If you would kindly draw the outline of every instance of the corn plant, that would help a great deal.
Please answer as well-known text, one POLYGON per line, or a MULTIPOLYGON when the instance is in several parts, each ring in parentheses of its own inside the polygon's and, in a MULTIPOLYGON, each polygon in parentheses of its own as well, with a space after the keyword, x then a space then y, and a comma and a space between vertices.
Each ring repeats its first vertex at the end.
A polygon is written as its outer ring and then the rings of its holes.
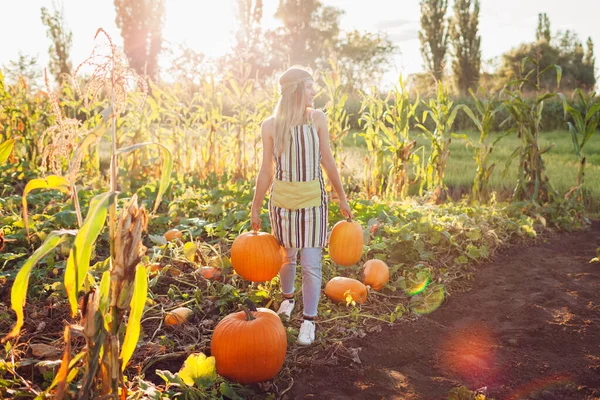
POLYGON ((384 102, 376 91, 373 88, 371 95, 367 95, 361 92, 362 97, 359 123, 363 125, 365 131, 358 134, 359 136, 363 137, 367 146, 368 154, 365 159, 365 165, 363 175, 363 182, 364 188, 368 196, 382 196, 384 192, 385 178, 385 152, 384 145, 381 133, 381 122, 384 120, 385 108, 384 102))
POLYGON ((554 145, 550 145, 540 149, 538 142, 541 129, 542 113, 545 100, 554 97, 556 93, 540 93, 540 79, 543 74, 552 69, 556 70, 557 84, 560 84, 562 72, 560 67, 553 64, 541 70, 538 60, 528 57, 523 59, 521 66, 522 74, 527 61, 533 62, 534 67, 521 78, 507 83, 502 91, 507 97, 503 102, 510 115, 508 119, 503 122, 513 121, 516 127, 517 134, 521 141, 520 145, 507 159, 504 174, 505 176, 514 158, 519 155, 519 164, 517 170, 517 183, 513 195, 516 200, 528 200, 538 204, 547 202, 552 199, 555 193, 546 174, 545 167, 542 155, 550 150, 554 145), (528 87, 532 88, 536 95, 532 102, 523 96, 523 90, 528 87))
POLYGON ((579 159, 580 166, 576 183, 566 194, 565 198, 574 202, 573 206, 576 206, 583 210, 583 192, 584 170, 586 162, 586 157, 584 151, 585 146, 596 132, 600 123, 600 97, 594 92, 590 94, 586 97, 580 89, 576 89, 575 93, 579 96, 583 108, 582 112, 568 104, 564 95, 559 94, 563 102, 565 120, 568 112, 574 122, 568 121, 569 132, 571 133, 574 150, 576 155, 579 159))
POLYGON ((255 80, 251 78, 251 65, 244 63, 239 66, 239 71, 231 72, 225 80, 226 84, 225 87, 226 93, 233 104, 233 115, 225 119, 233 126, 234 135, 232 160, 235 160, 232 176, 234 180, 248 179, 248 174, 249 160, 247 143, 255 141, 253 136, 258 136, 261 115, 253 105, 256 103, 253 98, 252 94, 255 84, 255 80))
MULTIPOLYGON (((72 315, 76 316, 79 308, 78 299, 80 291, 85 291, 81 309, 81 324, 66 326, 64 336, 66 345, 61 366, 48 390, 56 389, 53 396, 60 399, 68 395, 67 384, 81 371, 83 378, 76 397, 81 399, 98 398, 118 398, 125 396, 122 372, 132 355, 139 337, 141 319, 147 295, 147 278, 145 268, 138 264, 145 250, 140 238, 147 225, 146 209, 137 207, 137 196, 133 196, 117 218, 117 157, 150 144, 142 143, 117 149, 117 118, 123 110, 127 97, 128 84, 132 78, 144 83, 127 65, 123 54, 117 51, 110 37, 100 28, 96 34, 103 34, 108 38, 110 55, 100 56, 94 53, 86 62, 95 68, 83 98, 93 101, 102 90, 111 93, 112 131, 110 170, 110 190, 97 195, 91 199, 85 219, 77 230, 52 231, 42 244, 23 265, 16 276, 11 292, 11 306, 17 317, 16 324, 3 341, 18 337, 24 321, 23 309, 26 298, 30 273, 35 264, 70 237, 74 237, 67 261, 64 277, 64 284, 72 315), (89 271, 92 249, 106 222, 109 213, 110 270, 103 274, 98 285, 89 271), (70 336, 74 330, 82 332, 86 340, 86 347, 71 360, 70 336), (129 314, 127 324, 124 317, 129 314)), ((28 189, 41 188, 57 189, 68 192, 74 189, 69 179, 57 175, 52 175, 28 183, 22 198, 26 198, 28 189)), ((169 182, 172 163, 170 153, 163 146, 164 154, 163 171, 154 208, 155 211, 169 182)), ((89 146, 99 135, 93 131, 79 142, 72 156, 71 166, 76 165, 80 159, 80 151, 89 146)), ((59 115, 60 107, 56 98, 52 96, 58 126, 53 131, 78 128, 59 115)))
POLYGON ((471 199, 472 203, 486 203, 489 198, 489 184, 490 178, 495 167, 495 163, 490 164, 488 159, 494 148, 499 141, 506 136, 514 132, 513 128, 498 136, 492 141, 489 136, 493 126, 495 117, 500 108, 496 103, 496 96, 482 100, 477 97, 471 88, 469 91, 474 100, 476 112, 475 112, 465 105, 463 110, 476 126, 479 132, 479 139, 477 142, 473 141, 465 134, 455 134, 454 136, 465 140, 468 146, 474 148, 474 158, 477 164, 477 168, 472 188, 471 199))
POLYGON ((15 139, 15 157, 23 159, 33 165, 39 165, 41 149, 38 145, 40 133, 53 123, 50 104, 45 93, 40 91, 34 93, 24 79, 12 85, 6 84, 2 72, 0 72, 0 141, 15 139))
POLYGON ((347 94, 342 92, 341 78, 338 65, 333 60, 329 60, 331 70, 323 76, 323 81, 325 88, 325 94, 327 97, 327 102, 325 106, 325 111, 328 117, 328 129, 331 141, 332 151, 340 174, 344 167, 344 160, 342 152, 342 139, 350 132, 349 117, 344 107, 348 98, 347 94))
POLYGON ((223 114, 223 95, 215 81, 213 76, 210 76, 201 82, 204 96, 200 101, 198 112, 198 120, 200 123, 201 131, 205 136, 205 141, 202 146, 201 153, 202 161, 205 166, 204 176, 214 173, 219 177, 225 170, 225 163, 229 164, 222 154, 221 138, 222 130, 226 121, 223 114))
POLYGON ((415 152, 416 140, 412 139, 410 135, 410 121, 415 117, 417 108, 419 101, 418 99, 412 104, 405 85, 405 81, 400 76, 399 83, 389 94, 386 103, 385 120, 380 122, 380 126, 385 144, 386 155, 388 156, 390 166, 387 181, 387 194, 391 197, 404 199, 407 195, 410 183, 409 168, 413 163, 418 163, 418 156, 415 152))
POLYGON ((431 144, 431 150, 420 191, 425 187, 429 194, 429 201, 437 203, 441 203, 448 197, 447 188, 444 182, 445 169, 450 155, 450 146, 452 138, 452 127, 458 111, 463 105, 455 106, 449 96, 447 86, 438 81, 436 92, 436 97, 431 99, 427 102, 423 101, 427 108, 424 112, 421 121, 416 125, 424 134, 429 140, 431 144), (425 126, 429 117, 433 121, 434 127, 432 130, 425 126))

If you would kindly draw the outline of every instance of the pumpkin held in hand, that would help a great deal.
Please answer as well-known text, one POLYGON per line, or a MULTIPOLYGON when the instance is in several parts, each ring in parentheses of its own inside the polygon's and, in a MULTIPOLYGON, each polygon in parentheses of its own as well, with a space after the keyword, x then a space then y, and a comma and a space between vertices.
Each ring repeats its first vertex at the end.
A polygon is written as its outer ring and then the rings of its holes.
POLYGON ((332 230, 329 242, 329 253, 332 260, 341 265, 346 266, 350 266, 357 263, 362 256, 364 243, 363 229, 359 223, 355 221, 347 221, 343 220, 335 224, 332 230))
POLYGON ((282 255, 279 244, 273 235, 262 232, 248 232, 238 236, 234 241, 231 248, 231 261, 233 268, 237 274, 250 281, 257 282, 262 282, 271 280, 279 271, 282 265, 282 255))
POLYGON ((249 384, 273 379, 281 370, 286 356, 287 344, 286 331, 278 315, 272 310, 265 308, 254 308, 254 312, 247 310, 230 314, 221 320, 215 328, 211 343, 211 355, 215 357, 217 373, 226 378, 244 384, 249 384))
POLYGON ((368 285, 373 289, 377 291, 381 289, 386 285, 389 280, 389 271, 388 267, 385 262, 377 259, 367 261, 364 265, 363 270, 363 284, 368 285))
POLYGON ((332 301, 340 303, 341 302, 346 302, 346 293, 348 292, 352 297, 354 301, 360 304, 364 303, 367 297, 367 289, 361 282, 355 279, 343 277, 334 277, 326 284, 325 293, 332 301))

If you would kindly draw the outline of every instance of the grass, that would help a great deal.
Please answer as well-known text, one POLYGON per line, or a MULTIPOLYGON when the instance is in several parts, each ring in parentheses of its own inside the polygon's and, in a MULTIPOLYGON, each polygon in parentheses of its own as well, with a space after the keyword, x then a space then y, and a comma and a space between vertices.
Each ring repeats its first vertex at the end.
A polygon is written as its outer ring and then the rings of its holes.
MULTIPOLYGON (((542 133, 540 139, 540 148, 550 144, 556 145, 543 156, 547 169, 547 173, 551 183, 561 196, 575 183, 579 166, 573 147, 571 136, 568 131, 552 131, 542 133)), ((446 172, 446 182, 455 198, 470 193, 477 165, 473 157, 473 148, 467 148, 464 141, 460 139, 453 139, 451 146, 451 152, 446 172)), ((516 184, 516 172, 518 160, 514 160, 504 180, 502 174, 505 167, 505 161, 519 144, 519 139, 513 134, 500 141, 490 156, 490 162, 497 163, 490 182, 492 187, 497 193, 499 198, 508 198, 516 184)), ((600 147, 600 134, 596 134, 584 148, 587 159, 584 186, 586 193, 586 210, 591 214, 600 216, 600 147)), ((367 155, 366 146, 362 137, 351 134, 344 139, 344 152, 349 170, 348 174, 358 179, 363 179, 364 160, 367 155)), ((420 133, 415 131, 413 136, 417 139, 418 147, 424 146, 425 157, 428 157, 429 143, 420 133)), ((478 140, 479 133, 475 132, 464 132, 474 141, 478 140)), ((417 153, 421 156, 423 149, 417 153)))

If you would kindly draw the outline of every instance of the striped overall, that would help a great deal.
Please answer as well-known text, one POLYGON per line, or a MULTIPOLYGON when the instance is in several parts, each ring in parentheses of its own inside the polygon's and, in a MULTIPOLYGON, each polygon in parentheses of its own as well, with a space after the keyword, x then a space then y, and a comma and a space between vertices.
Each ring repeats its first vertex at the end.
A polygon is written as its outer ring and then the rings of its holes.
MULTIPOLYGON (((269 212, 273 234, 283 247, 299 249, 306 248, 324 248, 327 244, 328 209, 327 202, 327 196, 320 164, 321 158, 318 133, 313 123, 292 127, 289 147, 280 155, 275 157, 276 169, 269 202, 269 212), (289 194, 290 186, 298 193, 293 193, 297 204, 312 204, 308 207, 291 209, 286 207, 286 198, 290 199, 289 194), (275 204, 274 198, 279 187, 283 194, 287 184, 288 194, 280 196, 281 200, 275 204), (307 188, 316 188, 316 190, 302 190, 303 184, 307 188), (311 198, 302 199, 303 195, 311 198)), ((289 204, 295 203, 289 200, 289 204)))

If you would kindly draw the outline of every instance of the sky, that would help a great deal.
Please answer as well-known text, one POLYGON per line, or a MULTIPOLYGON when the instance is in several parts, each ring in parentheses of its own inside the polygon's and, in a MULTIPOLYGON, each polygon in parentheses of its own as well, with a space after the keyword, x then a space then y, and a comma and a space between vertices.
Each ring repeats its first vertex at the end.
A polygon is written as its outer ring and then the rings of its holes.
MULTIPOLYGON (((596 53, 600 55, 600 24, 598 20, 599 0, 481 0, 480 23, 480 32, 482 39, 482 57, 485 62, 524 42, 535 40, 538 12, 546 12, 550 19, 552 31, 571 29, 576 32, 583 43, 591 35, 596 48, 596 53)), ((340 21, 342 29, 376 32, 386 32, 398 49, 390 69, 384 76, 383 86, 388 86, 396 82, 400 74, 405 75, 423 71, 423 65, 418 37, 420 10, 418 0, 321 0, 324 5, 337 7, 344 11, 340 21)), ((166 0, 166 20, 163 32, 164 39, 171 47, 183 42, 196 51, 205 53, 209 57, 215 57, 225 53, 233 46, 236 24, 233 0, 166 0)), ((0 0, 0 38, 0 66, 4 65, 18 57, 19 52, 37 57, 40 68, 47 66, 50 41, 46 36, 46 29, 40 18, 40 7, 52 8, 53 0, 0 0)), ((75 66, 89 55, 94 45, 94 34, 99 27, 104 28, 118 45, 122 45, 119 31, 115 23, 114 1, 110 0, 62 0, 67 25, 73 34, 72 61, 75 66)), ((279 23, 273 16, 280 0, 263 0, 263 26, 267 29, 276 27, 279 23)), ((452 7, 453 0, 449 0, 449 13, 452 7)), ((484 69, 492 68, 484 62, 484 69)))

